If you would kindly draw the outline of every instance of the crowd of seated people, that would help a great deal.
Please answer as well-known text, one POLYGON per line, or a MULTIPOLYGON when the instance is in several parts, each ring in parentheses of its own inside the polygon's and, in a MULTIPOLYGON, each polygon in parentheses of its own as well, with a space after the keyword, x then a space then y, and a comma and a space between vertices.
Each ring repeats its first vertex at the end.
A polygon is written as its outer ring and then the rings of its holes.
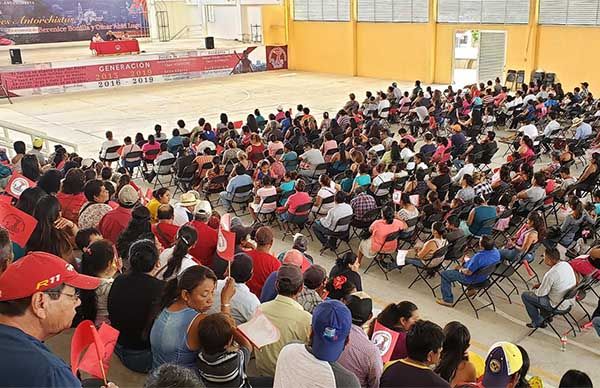
MULTIPOLYGON (((320 123, 307 105, 263 115, 257 110, 238 126, 222 113, 215 127, 202 118, 192 130, 180 119, 168 137, 157 124, 152 134, 117 140, 109 130, 96 158, 83 157, 58 146, 50 156, 43 153, 41 139, 34 140, 31 151, 19 140, 1 167, 35 182, 15 199, 3 193, 1 198, 38 221, 26 245, 17 244, 0 228, 0 351, 16 355, 0 363, 0 375, 8 376, 7 385, 68 386, 80 384, 63 361, 52 355, 42 342, 83 320, 110 324, 120 331, 115 352, 125 367, 149 375, 149 382, 175 377, 174 368, 182 367, 195 373, 180 378, 197 386, 401 387, 430 386, 528 387, 529 358, 525 349, 504 341, 492 346, 480 371, 475 368, 477 355, 469 352, 470 331, 458 321, 442 327, 419 318, 419 308, 408 300, 389 305, 376 316, 359 269, 376 265, 385 272, 414 268, 424 281, 438 280, 441 290, 440 305, 454 307, 463 297, 472 298, 496 284, 506 286, 507 268, 527 283, 537 279, 534 290, 520 294, 533 330, 551 325, 553 316, 573 306, 579 290, 594 286, 589 279, 600 279, 598 248, 591 247, 600 203, 598 188, 600 153, 594 153, 596 104, 586 86, 565 94, 560 85, 528 84, 513 94, 498 81, 459 89, 434 90, 417 82, 411 91, 402 92, 395 83, 384 92, 370 93, 361 104, 354 93, 335 116, 325 112, 320 123), (236 328, 260 312, 279 330, 280 339, 258 350, 236 328), (234 212, 229 229, 235 234, 233 263, 229 264, 217 253, 221 216, 234 212), (376 323, 398 334, 398 341, 386 366, 372 340, 376 323), (336 262, 329 272, 307 254, 307 237, 319 241, 321 253, 336 256, 336 262), (272 252, 276 229, 293 238, 288 249, 275 256, 272 252), (546 271, 541 278, 530 266, 543 245, 546 271), (32 275, 36 270, 43 276, 62 273, 53 284, 34 285, 32 275), (501 126, 515 129, 513 137, 498 138, 501 126), (555 168, 536 168, 549 153, 555 168), (247 374, 250 358, 255 358, 257 375, 247 374), (585 165, 579 178, 571 177, 578 163, 585 165), (404 260, 396 260, 397 251, 406 250, 404 260), (15 350, 29 348, 35 358, 15 350), (12 373, 27 367, 36 373, 12 373), (500 141, 508 152, 499 156, 500 141)), ((600 305, 589 320, 600 336, 600 305)))

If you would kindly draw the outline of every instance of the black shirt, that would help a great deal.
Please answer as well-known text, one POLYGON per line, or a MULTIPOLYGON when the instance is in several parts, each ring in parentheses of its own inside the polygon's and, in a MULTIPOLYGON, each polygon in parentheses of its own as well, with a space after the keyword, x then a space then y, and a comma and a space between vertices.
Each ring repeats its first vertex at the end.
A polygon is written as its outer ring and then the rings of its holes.
POLYGON ((338 276, 345 276, 351 283, 355 285, 357 291, 362 291, 362 283, 360 275, 356 272, 347 267, 342 267, 335 265, 331 270, 329 276, 331 278, 338 276))
POLYGON ((127 349, 140 350, 150 349, 149 334, 152 323, 150 321, 159 303, 165 282, 146 274, 132 272, 117 277, 114 281, 108 297, 108 309, 111 325, 120 331, 118 343, 127 349))
POLYGON ((447 381, 446 381, 436 374, 430 369, 410 362, 404 359, 394 363, 385 369, 380 381, 380 387, 392 387, 396 388, 411 387, 440 387, 449 388, 450 386, 447 381))

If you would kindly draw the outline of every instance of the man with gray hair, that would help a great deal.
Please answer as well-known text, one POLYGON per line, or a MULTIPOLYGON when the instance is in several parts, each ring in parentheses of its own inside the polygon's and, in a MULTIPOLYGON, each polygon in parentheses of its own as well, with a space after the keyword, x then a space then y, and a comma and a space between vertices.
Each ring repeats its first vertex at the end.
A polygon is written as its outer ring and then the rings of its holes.
POLYGON ((149 374, 144 384, 144 388, 180 387, 199 388, 204 388, 205 386, 199 379, 195 373, 190 369, 173 364, 164 364, 155 369, 149 374))
POLYGON ((0 227, 0 275, 5 271, 9 264, 11 264, 13 260, 13 255, 12 242, 11 242, 8 230, 4 229, 5 228, 0 227))

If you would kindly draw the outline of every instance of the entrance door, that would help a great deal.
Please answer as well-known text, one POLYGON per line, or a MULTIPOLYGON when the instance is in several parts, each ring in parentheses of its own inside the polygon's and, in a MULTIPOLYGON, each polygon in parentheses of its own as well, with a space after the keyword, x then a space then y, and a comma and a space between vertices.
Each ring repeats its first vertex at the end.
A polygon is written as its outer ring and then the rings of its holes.
POLYGON ((485 82, 489 80, 494 80, 497 76, 502 80, 505 64, 506 42, 506 31, 480 31, 479 42, 479 49, 478 72, 477 77, 480 82, 485 82))

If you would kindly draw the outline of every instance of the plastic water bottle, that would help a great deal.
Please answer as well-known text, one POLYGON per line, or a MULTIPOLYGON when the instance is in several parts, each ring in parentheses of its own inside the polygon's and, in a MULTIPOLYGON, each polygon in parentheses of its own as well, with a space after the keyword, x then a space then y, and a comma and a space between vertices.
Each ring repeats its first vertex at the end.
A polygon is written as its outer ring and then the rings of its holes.
POLYGON ((562 336, 560 339, 561 345, 561 351, 564 352, 566 351, 567 338, 566 336, 562 336))

